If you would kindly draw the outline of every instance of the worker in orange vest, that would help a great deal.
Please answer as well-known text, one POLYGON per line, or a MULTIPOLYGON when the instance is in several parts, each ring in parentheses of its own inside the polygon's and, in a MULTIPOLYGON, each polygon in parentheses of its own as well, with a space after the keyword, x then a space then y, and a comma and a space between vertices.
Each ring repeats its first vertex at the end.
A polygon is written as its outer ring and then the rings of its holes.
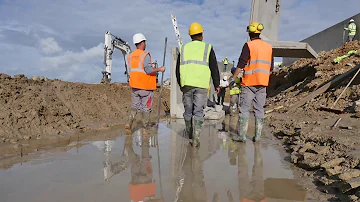
POLYGON ((238 156, 238 172, 239 188, 240 202, 266 202, 266 199, 264 191, 264 185, 263 164, 262 155, 260 149, 260 144, 254 144, 254 163, 252 168, 252 172, 251 179, 249 179, 249 173, 247 155, 246 149, 246 145, 242 144, 236 144, 237 148, 238 156))
POLYGON ((154 67, 150 53, 145 51, 146 47, 146 39, 144 35, 140 33, 138 33, 133 36, 133 42, 137 48, 133 52, 128 55, 128 64, 130 71, 129 85, 132 89, 132 104, 131 111, 129 115, 128 120, 124 128, 130 130, 133 122, 138 112, 141 111, 142 113, 142 119, 144 127, 149 126, 151 109, 153 101, 153 91, 156 90, 156 73, 165 71, 165 67, 163 66, 159 68, 154 67))
POLYGON ((273 69, 273 63, 272 46, 261 39, 260 36, 261 32, 264 28, 263 24, 257 22, 253 22, 246 28, 251 41, 246 42, 243 47, 238 63, 237 68, 234 73, 229 86, 233 85, 238 75, 243 69, 244 71, 241 83, 241 92, 239 102, 239 109, 238 134, 231 138, 235 141, 245 142, 248 128, 249 112, 251 105, 253 102, 255 117, 255 134, 252 141, 256 142, 260 140, 264 119, 264 107, 267 93, 266 90, 269 83, 270 75, 273 69))

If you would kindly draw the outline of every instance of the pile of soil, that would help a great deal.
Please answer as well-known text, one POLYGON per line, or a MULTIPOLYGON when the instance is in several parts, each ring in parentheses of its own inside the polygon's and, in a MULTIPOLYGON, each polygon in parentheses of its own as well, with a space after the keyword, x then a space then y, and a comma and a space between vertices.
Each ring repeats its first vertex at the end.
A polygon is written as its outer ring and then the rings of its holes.
MULTIPOLYGON (((15 143, 21 140, 51 138, 55 138, 59 136, 72 134, 78 130, 94 129, 105 128, 113 125, 124 124, 130 111, 131 105, 131 88, 126 84, 121 83, 103 84, 90 84, 66 82, 58 80, 38 79, 29 79, 22 75, 15 75, 14 77, 4 74, 0 74, 0 143, 15 143)), ((159 88, 155 93, 153 104, 153 116, 156 116, 159 94, 159 88)), ((163 90, 163 99, 169 104, 170 90, 165 88, 163 90)), ((161 111, 163 115, 165 109, 163 105, 161 111)))
POLYGON ((290 66, 274 72, 271 76, 268 91, 267 109, 273 109, 279 106, 283 106, 283 108, 267 115, 267 122, 276 138, 281 139, 284 146, 290 153, 290 161, 302 169, 306 175, 312 178, 321 191, 332 196, 334 200, 347 201, 358 201, 360 197, 360 154, 359 150, 360 146, 359 125, 359 110, 354 103, 360 99, 360 75, 356 77, 334 108, 344 110, 345 114, 338 114, 319 110, 321 106, 331 106, 351 79, 353 74, 343 81, 293 111, 287 111, 288 108, 304 98, 329 81, 360 64, 360 45, 358 41, 354 41, 331 51, 320 53, 317 59, 300 59, 290 66), (332 63, 336 57, 344 55, 351 50, 358 50, 357 54, 352 55, 336 64, 332 63))

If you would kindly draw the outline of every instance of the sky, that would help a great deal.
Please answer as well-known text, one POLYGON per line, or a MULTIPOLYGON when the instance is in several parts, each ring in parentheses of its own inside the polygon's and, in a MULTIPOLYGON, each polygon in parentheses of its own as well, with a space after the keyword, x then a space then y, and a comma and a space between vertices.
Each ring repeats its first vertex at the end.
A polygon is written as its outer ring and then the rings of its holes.
MULTIPOLYGON (((139 32, 144 34, 147 39, 147 49, 155 60, 162 64, 164 47, 164 38, 168 38, 165 79, 170 77, 170 55, 171 47, 178 46, 171 20, 171 14, 176 16, 181 36, 184 43, 189 42, 188 27, 193 22, 198 22, 204 27, 204 41, 213 45, 218 61, 228 56, 230 61, 237 61, 243 45, 247 39, 246 27, 249 23, 251 0, 89 0, 0 0, 0 73, 5 73, 10 75, 23 74, 28 77, 35 76, 45 76, 51 79, 59 79, 67 81, 91 83, 100 82, 102 76, 101 71, 105 68, 103 63, 104 53, 104 34, 108 31, 128 42, 133 50, 132 36, 139 32)), ((280 9, 280 26, 279 41, 299 41, 345 19, 359 13, 360 0, 343 0, 341 4, 336 0, 283 0, 280 9)), ((122 82, 126 81, 123 57, 121 51, 115 50, 113 57, 112 82, 122 82)))

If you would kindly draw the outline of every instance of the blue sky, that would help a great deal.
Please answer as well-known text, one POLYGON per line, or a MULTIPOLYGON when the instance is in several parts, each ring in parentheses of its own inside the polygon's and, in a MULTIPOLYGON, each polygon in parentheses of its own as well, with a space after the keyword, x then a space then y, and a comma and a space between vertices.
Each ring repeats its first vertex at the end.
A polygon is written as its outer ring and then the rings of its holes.
MULTIPOLYGON (((134 33, 141 32, 147 37, 147 49, 156 61, 162 62, 164 42, 164 38, 168 36, 168 49, 166 61, 167 71, 164 78, 169 78, 170 66, 170 48, 177 45, 171 21, 170 13, 174 14, 177 18, 183 42, 191 41, 187 34, 188 26, 194 21, 201 23, 205 29, 204 41, 213 44, 218 60, 222 60, 227 55, 231 61, 237 61, 242 47, 247 37, 245 29, 249 21, 251 0, 139 0, 133 1, 125 0, 0 0, 0 72, 12 75, 22 73, 29 77, 39 75, 71 81, 91 83, 101 81, 101 72, 104 68, 103 61, 103 51, 104 35, 106 31, 110 31, 130 43, 133 50, 132 37, 134 33)), ((330 26, 358 13, 360 5, 359 0, 347 0, 340 4, 335 0, 283 0, 280 10, 281 19, 279 40, 292 41, 299 41, 330 26)), ((113 81, 118 82, 125 81, 123 59, 120 51, 116 51, 113 55, 113 81)))

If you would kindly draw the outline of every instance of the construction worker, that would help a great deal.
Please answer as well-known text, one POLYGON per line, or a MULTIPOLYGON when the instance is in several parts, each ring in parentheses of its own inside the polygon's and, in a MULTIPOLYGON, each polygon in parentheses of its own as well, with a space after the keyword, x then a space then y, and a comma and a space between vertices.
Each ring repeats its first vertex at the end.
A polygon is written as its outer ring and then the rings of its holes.
POLYGON ((146 47, 146 39, 144 35, 140 33, 138 33, 133 36, 133 42, 136 46, 136 50, 129 54, 128 59, 129 66, 130 72, 130 77, 129 84, 132 89, 132 106, 131 111, 128 118, 128 122, 126 124, 124 128, 130 130, 137 113, 141 110, 142 114, 143 126, 146 127, 149 125, 150 120, 150 116, 153 99, 153 91, 156 90, 156 74, 159 72, 164 72, 166 67, 162 66, 159 68, 154 67, 150 53, 145 51, 146 47))
POLYGON ((356 33, 356 25, 354 19, 350 19, 349 24, 348 22, 348 27, 345 27, 344 30, 348 30, 348 35, 347 42, 353 41, 354 39, 354 37, 356 33))
POLYGON ((226 68, 229 62, 227 55, 225 59, 224 58, 222 62, 223 62, 224 67, 224 71, 226 71, 226 68))
POLYGON ((252 169, 251 179, 249 179, 249 173, 248 162, 247 158, 246 145, 242 144, 236 144, 237 148, 238 156, 238 174, 239 188, 240 202, 266 202, 266 199, 264 191, 264 185, 263 164, 262 155, 260 149, 260 144, 255 144, 253 153, 254 157, 254 163, 252 169))
POLYGON ((220 82, 220 92, 218 94, 217 105, 224 105, 224 100, 226 92, 226 89, 229 85, 229 83, 227 79, 228 79, 227 76, 224 76, 222 80, 220 82))
MULTIPOLYGON (((234 114, 236 111, 239 98, 239 96, 241 92, 241 87, 240 85, 241 79, 237 77, 235 78, 235 82, 233 86, 229 86, 230 90, 229 92, 230 94, 230 110, 231 114, 234 114)), ((236 68, 237 67, 233 67, 231 70, 232 75, 234 75, 236 68)))
POLYGON ((176 68, 176 73, 177 81, 183 93, 183 104, 185 110, 183 114, 186 126, 185 132, 189 139, 192 140, 192 145, 195 147, 199 146, 199 139, 204 119, 204 108, 207 102, 207 94, 210 83, 210 78, 212 78, 214 87, 219 94, 219 88, 220 77, 215 53, 211 44, 203 43, 203 28, 199 23, 195 22, 189 26, 189 34, 192 40, 192 41, 180 47, 180 54, 179 52, 176 68))
POLYGON ((260 36, 261 32, 264 28, 263 24, 256 22, 252 22, 247 28, 247 32, 249 33, 250 41, 244 44, 238 63, 237 67, 230 82, 230 86, 233 86, 238 75, 244 69, 241 85, 241 92, 239 102, 239 111, 238 134, 233 137, 234 142, 235 141, 245 142, 248 128, 249 114, 250 107, 252 103, 254 104, 255 120, 255 135, 253 139, 254 142, 260 140, 264 119, 264 108, 266 97, 266 88, 269 83, 269 79, 273 66, 272 46, 261 39, 260 36))

